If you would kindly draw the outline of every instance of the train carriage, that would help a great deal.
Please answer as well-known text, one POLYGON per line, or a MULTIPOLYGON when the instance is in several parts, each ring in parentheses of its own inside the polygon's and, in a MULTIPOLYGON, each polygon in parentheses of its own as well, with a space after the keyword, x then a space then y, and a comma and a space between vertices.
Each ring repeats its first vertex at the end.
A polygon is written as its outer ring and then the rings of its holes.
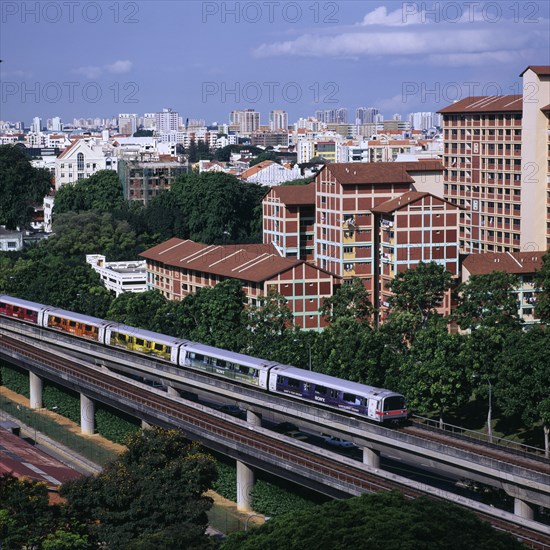
POLYGON ((271 392, 289 395, 298 398, 314 402, 349 413, 360 415, 377 422, 381 422, 406 419, 408 414, 404 397, 400 394, 387 390, 344 380, 322 374, 304 370, 289 366, 277 366, 270 371, 269 388, 271 392))
POLYGON ((106 330, 104 343, 111 346, 123 348, 131 351, 155 356, 178 365, 178 351, 180 346, 185 342, 184 340, 151 331, 140 329, 126 325, 116 324, 111 324, 106 330))
POLYGON ((42 326, 55 330, 71 334, 80 337, 102 343, 104 342, 104 336, 106 327, 112 322, 93 317, 65 310, 54 308, 45 312, 42 326))
POLYGON ((266 389, 268 385, 268 372, 276 363, 221 349, 197 343, 189 342, 183 346, 180 355, 180 366, 189 367, 227 378, 232 380, 266 389))
POLYGON ((0 315, 19 319, 37 325, 42 325, 43 321, 43 317, 46 310, 51 307, 30 301, 4 295, 0 295, 0 315))

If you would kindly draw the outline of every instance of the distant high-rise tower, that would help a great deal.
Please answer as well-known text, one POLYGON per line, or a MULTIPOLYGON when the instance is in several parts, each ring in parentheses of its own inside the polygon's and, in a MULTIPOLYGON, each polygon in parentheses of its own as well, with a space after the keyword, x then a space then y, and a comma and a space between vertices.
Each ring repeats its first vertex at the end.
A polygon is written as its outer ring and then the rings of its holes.
POLYGON ((133 135, 137 130, 138 114, 119 114, 118 119, 118 129, 119 133, 133 135))
POLYGON ((269 118, 269 122, 270 130, 275 131, 279 130, 288 131, 288 113, 284 110, 271 110, 269 118))
POLYGON ((179 113, 174 111, 170 108, 166 108, 161 112, 156 114, 156 128, 159 133, 165 133, 173 131, 177 131, 179 127, 179 113))
POLYGON ((249 134, 259 129, 260 123, 260 113, 255 111, 254 109, 247 109, 245 110, 238 110, 230 112, 230 124, 239 126, 239 132, 245 134, 249 134))
POLYGON ((368 124, 376 122, 375 116, 380 114, 379 109, 372 107, 367 108, 363 107, 359 107, 361 108, 356 109, 356 124, 368 124))
POLYGON ((40 133, 42 129, 42 121, 40 117, 34 117, 30 127, 31 132, 40 133))

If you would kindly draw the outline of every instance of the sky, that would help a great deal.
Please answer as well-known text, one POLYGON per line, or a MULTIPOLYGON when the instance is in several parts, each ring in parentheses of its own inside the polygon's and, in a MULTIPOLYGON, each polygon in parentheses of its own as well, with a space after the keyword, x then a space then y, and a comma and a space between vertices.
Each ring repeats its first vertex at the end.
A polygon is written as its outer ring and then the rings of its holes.
POLYGON ((59 115, 65 123, 76 117, 111 117, 123 113, 149 113, 172 107, 184 118, 228 123, 231 110, 253 108, 261 112, 261 124, 268 124, 269 110, 283 109, 289 112, 289 121, 313 115, 316 110, 348 107, 350 121, 354 120, 356 107, 378 107, 385 117, 417 111, 435 111, 466 96, 522 93, 520 73, 529 65, 550 65, 550 2, 518 0, 511 2, 480 1, 462 2, 326 1, 322 0, 196 1, 17 1, 3 0, 0 4, 0 120, 23 121, 27 127, 36 115, 44 120, 59 115))

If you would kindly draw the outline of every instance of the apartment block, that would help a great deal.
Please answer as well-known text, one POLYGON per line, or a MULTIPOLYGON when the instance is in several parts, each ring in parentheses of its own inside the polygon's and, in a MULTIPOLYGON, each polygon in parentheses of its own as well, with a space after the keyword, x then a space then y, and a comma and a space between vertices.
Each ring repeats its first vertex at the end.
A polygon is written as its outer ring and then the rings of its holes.
POLYGON ((205 245, 189 240, 173 238, 140 254, 146 261, 148 289, 158 289, 169 300, 179 300, 205 286, 213 286, 224 280, 236 279, 242 282, 243 290, 250 304, 259 305, 258 297, 268 295, 271 290, 282 294, 287 300, 297 325, 305 329, 321 329, 326 323, 318 311, 324 298, 332 296, 334 287, 338 280, 334 275, 301 260, 281 257, 275 248, 270 244, 242 245, 205 245))
POLYGON ((273 187, 263 198, 263 241, 265 245, 272 244, 283 257, 294 258, 309 261, 314 260, 315 191, 315 182, 306 185, 273 187))
POLYGON ((546 250, 550 244, 550 66, 530 66, 523 73, 523 95, 468 97, 441 110, 444 132, 445 198, 464 208, 460 222, 460 248, 462 253, 496 252, 518 252, 522 250, 546 250))

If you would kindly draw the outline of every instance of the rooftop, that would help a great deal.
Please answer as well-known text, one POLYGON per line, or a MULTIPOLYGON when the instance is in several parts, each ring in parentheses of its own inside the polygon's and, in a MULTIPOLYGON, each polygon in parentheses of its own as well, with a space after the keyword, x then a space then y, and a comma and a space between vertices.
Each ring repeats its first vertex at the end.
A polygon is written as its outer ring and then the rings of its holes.
POLYGON ((271 278, 276 275, 303 263, 302 260, 292 259, 281 257, 273 245, 269 244, 206 245, 189 240, 173 238, 139 254, 147 260, 157 261, 170 266, 218 275, 224 277, 244 280, 252 282, 262 282, 271 278))
POLYGON ((522 113, 523 99, 522 95, 504 95, 502 96, 474 96, 465 98, 450 105, 438 111, 443 114, 460 113, 471 113, 509 112, 522 113))
POLYGON ((393 199, 386 201, 371 209, 372 212, 377 213, 389 213, 414 203, 423 198, 429 196, 433 196, 457 209, 462 209, 459 206, 451 202, 427 192, 408 192, 393 199))
POLYGON ((290 185, 273 187, 271 190, 280 200, 284 204, 288 206, 309 205, 315 205, 315 183, 312 182, 306 185, 290 185))
POLYGON ((475 275, 489 274, 494 271, 501 271, 514 274, 531 274, 542 267, 542 258, 546 253, 546 251, 526 251, 528 252, 504 253, 487 253, 471 254, 467 256, 463 262, 463 266, 470 274, 475 275))

